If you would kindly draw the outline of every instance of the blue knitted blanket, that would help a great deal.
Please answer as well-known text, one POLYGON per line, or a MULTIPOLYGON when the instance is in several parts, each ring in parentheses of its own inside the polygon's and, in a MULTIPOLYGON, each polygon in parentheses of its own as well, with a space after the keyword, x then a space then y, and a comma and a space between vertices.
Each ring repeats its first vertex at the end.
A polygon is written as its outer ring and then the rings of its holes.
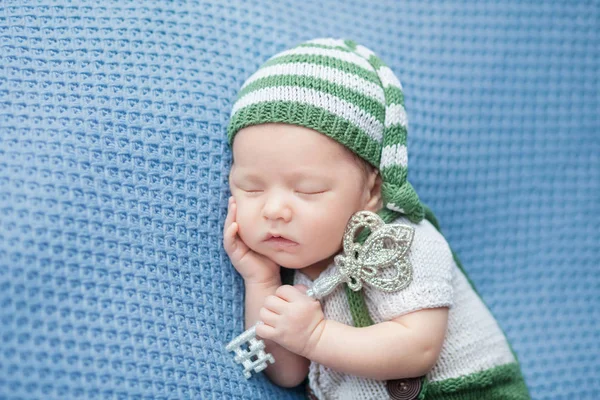
POLYGON ((230 152, 224 136, 233 98, 243 81, 272 54, 311 38, 332 36, 353 39, 375 51, 397 73, 404 87, 410 129, 411 183, 437 216, 444 233, 516 350, 534 399, 596 399, 600 397, 600 251, 598 243, 600 220, 600 142, 599 138, 600 8, 597 2, 441 1, 222 1, 7 1, 0 2, 0 399, 42 399, 299 399, 304 390, 275 387, 262 373, 247 381, 224 344, 243 331, 243 284, 222 248, 221 230, 226 214, 230 152))

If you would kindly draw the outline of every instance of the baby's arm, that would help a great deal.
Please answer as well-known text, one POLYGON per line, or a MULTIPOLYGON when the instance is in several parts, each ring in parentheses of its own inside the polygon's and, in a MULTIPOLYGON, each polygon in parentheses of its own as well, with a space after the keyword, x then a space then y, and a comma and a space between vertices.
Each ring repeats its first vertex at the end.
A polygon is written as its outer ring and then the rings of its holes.
MULTIPOLYGON (((268 296, 273 295, 281 285, 280 272, 280 266, 266 257, 251 250, 238 235, 239 226, 236 220, 237 212, 237 205, 234 196, 230 196, 228 206, 228 213, 224 224, 223 245, 234 267, 244 279, 246 292, 245 301, 245 325, 247 329, 255 325, 260 318, 259 312, 268 296)), ((293 387, 302 382, 308 373, 309 360, 289 351, 273 341, 264 339, 266 350, 273 355, 276 361, 275 365, 269 364, 265 371, 268 377, 276 384, 286 387, 293 387)))
POLYGON ((333 320, 326 320, 324 329, 316 344, 308 356, 309 359, 340 372, 377 380, 389 380, 423 376, 432 369, 438 359, 446 333, 448 314, 448 308, 437 308, 435 309, 425 309, 401 316, 389 321, 362 328, 351 327, 333 320))
MULTIPOLYGON (((283 387, 294 387, 301 383, 307 377, 310 362, 309 360, 288 350, 276 343, 270 340, 264 339, 266 347, 265 351, 272 354, 276 361, 275 364, 271 364, 264 370, 271 381, 276 384, 283 387)), ((259 312, 263 305, 266 298, 270 295, 274 295, 276 291, 281 285, 281 280, 262 284, 255 284, 246 282, 245 286, 246 290, 245 303, 245 319, 246 329, 250 328, 260 319, 259 312)))

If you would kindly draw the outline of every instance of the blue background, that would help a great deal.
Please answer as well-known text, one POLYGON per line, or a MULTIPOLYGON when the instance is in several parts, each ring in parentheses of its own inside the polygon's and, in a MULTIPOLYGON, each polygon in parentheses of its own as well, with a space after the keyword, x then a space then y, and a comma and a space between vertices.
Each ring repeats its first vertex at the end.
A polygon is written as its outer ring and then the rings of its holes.
POLYGON ((225 140, 226 124, 236 92, 247 77, 270 56, 307 39, 330 36, 352 39, 372 49, 394 70, 403 83, 409 120, 410 179, 423 200, 434 210, 449 241, 516 350, 534 399, 597 399, 600 395, 600 254, 598 239, 600 222, 599 57, 599 2, 578 1, 300 1, 72 1, 3 2, 0 10, 0 399, 132 398, 299 398, 303 392, 277 388, 262 374, 246 381, 224 345, 243 330, 243 284, 220 245, 228 195, 227 172, 232 158, 225 140))

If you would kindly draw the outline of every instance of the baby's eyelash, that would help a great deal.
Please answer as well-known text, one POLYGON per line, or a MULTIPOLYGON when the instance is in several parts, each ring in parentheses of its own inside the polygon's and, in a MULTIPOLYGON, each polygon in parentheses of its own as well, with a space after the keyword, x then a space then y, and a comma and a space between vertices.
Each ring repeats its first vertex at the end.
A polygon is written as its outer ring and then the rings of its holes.
POLYGON ((297 193, 308 195, 315 195, 324 193, 327 191, 311 192, 303 192, 297 191, 297 193))
MULTIPOLYGON (((309 192, 295 191, 295 193, 303 195, 316 195, 325 193, 328 190, 322 190, 324 191, 313 192, 309 192)), ((251 190, 241 189, 246 193, 253 194, 257 193, 261 193, 264 191, 262 190, 251 190)))

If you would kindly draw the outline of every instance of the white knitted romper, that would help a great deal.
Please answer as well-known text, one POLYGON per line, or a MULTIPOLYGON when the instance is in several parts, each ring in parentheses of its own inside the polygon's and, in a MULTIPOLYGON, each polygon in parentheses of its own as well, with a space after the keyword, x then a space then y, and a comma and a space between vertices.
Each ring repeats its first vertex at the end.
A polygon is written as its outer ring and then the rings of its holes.
MULTIPOLYGON (((447 334, 437 363, 425 378, 432 383, 452 378, 458 378, 516 361, 505 337, 496 321, 453 259, 448 243, 430 222, 426 220, 416 224, 402 216, 393 222, 414 226, 414 237, 408 256, 413 269, 413 279, 408 287, 395 293, 384 293, 367 285, 363 286, 365 300, 370 315, 374 323, 380 323, 417 310, 440 307, 450 307, 447 334)), ((309 370, 310 387, 319 400, 378 400, 390 398, 384 382, 339 373, 312 361, 309 370)), ((326 319, 331 319, 352 326, 353 322, 344 287, 340 285, 321 302, 326 319)), ((304 284, 310 288, 314 282, 300 271, 296 271, 293 284, 304 284)), ((333 270, 333 262, 321 273, 328 276, 333 270)), ((393 275, 394 271, 388 268, 388 275, 393 275)))

